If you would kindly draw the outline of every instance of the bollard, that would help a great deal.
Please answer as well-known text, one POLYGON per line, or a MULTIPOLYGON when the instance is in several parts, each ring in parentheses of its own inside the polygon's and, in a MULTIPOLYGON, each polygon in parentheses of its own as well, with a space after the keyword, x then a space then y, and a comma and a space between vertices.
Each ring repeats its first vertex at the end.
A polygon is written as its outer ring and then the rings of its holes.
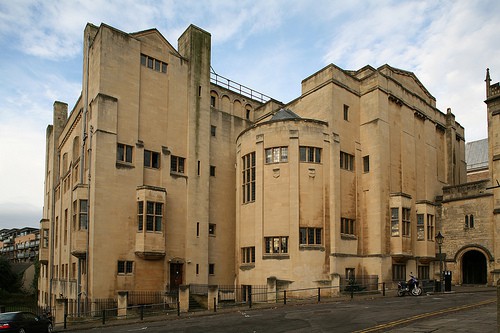
POLYGON ((215 296, 213 299, 214 305, 214 312, 217 312, 217 304, 215 296))
POLYGON ((144 317, 144 305, 140 305, 140 320, 142 321, 144 317))
POLYGON ((319 304, 321 300, 321 289, 322 288, 318 287, 318 297, 317 298, 319 304))
POLYGON ((177 315, 180 316, 180 302, 181 301, 177 300, 177 315))
POLYGON ((249 308, 253 307, 252 306, 252 293, 250 288, 248 292, 249 300, 249 308))
POLYGON ((384 297, 385 295, 385 282, 383 282, 382 285, 382 290, 383 288, 382 293, 384 297))
POLYGON ((105 318, 106 314, 105 310, 102 310, 102 324, 105 325, 105 318))
POLYGON ((64 316, 63 328, 66 329, 67 327, 67 318, 68 314, 65 313, 64 316))
POLYGON ((284 305, 286 305, 286 290, 284 290, 283 293, 284 301, 284 305))

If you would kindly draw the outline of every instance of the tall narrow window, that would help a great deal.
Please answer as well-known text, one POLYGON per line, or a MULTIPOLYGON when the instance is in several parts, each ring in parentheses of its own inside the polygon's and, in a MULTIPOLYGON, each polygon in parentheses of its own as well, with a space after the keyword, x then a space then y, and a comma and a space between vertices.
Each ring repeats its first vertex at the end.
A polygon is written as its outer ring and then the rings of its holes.
POLYGON ((402 208, 402 235, 408 237, 410 237, 411 228, 411 224, 410 215, 411 209, 409 208, 402 208))
POLYGON ((349 121, 349 106, 344 104, 343 109, 343 117, 345 121, 349 121))
POLYGON ((79 219, 79 229, 87 229, 88 221, 88 209, 87 200, 80 200, 79 219))
POLYGON ((216 173, 216 167, 211 165, 210 168, 210 176, 215 177, 216 173))
POLYGON ((399 208, 391 208, 391 236, 399 236, 399 208))
POLYGON ((341 151, 340 154, 340 168, 346 170, 353 171, 354 169, 354 156, 352 155, 341 151))
POLYGON ((355 220, 353 219, 346 218, 342 217, 341 220, 341 233, 344 234, 355 235, 355 220))
POLYGON ((364 173, 368 173, 370 170, 370 162, 369 155, 363 157, 363 169, 364 173))
POLYGON ((255 200, 255 182, 256 178, 255 163, 255 152, 253 152, 242 157, 242 193, 243 203, 254 202, 255 200))
POLYGON ((418 241, 422 241, 425 240, 425 234, 424 227, 425 229, 424 222, 424 214, 417 214, 417 239, 418 241))
POLYGON ((431 241, 434 240, 434 216, 430 214, 428 214, 427 217, 427 239, 431 241))
POLYGON ((215 264, 211 263, 209 265, 209 275, 214 275, 215 273, 215 264))
POLYGON ((138 201, 138 231, 142 231, 143 230, 144 218, 143 220, 144 208, 144 202, 142 201, 138 201))

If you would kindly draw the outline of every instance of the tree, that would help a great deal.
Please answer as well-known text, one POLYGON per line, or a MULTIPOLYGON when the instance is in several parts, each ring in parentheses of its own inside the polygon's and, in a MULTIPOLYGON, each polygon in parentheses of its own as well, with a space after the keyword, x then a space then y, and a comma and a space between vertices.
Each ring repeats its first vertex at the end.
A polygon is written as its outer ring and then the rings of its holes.
POLYGON ((21 282, 21 277, 17 274, 13 272, 10 262, 4 257, 0 256, 0 290, 11 292, 18 292, 20 289, 22 281, 21 282))

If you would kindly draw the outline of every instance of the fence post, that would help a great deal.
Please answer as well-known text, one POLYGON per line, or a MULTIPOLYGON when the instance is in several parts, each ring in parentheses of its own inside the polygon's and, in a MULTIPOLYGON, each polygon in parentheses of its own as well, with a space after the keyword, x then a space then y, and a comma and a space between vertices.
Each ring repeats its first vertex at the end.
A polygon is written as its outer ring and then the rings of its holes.
POLYGON ((217 302, 216 297, 213 298, 214 308, 214 312, 217 312, 217 302))
POLYGON ((63 328, 66 329, 67 327, 67 318, 68 314, 66 312, 64 315, 64 319, 63 328))
POLYGON ((284 305, 286 305, 286 290, 283 290, 284 300, 284 305))
POLYGON ((142 321, 144 317, 144 305, 140 305, 140 320, 142 321))
POLYGON ((178 298, 177 301, 177 315, 180 316, 180 302, 178 298))
POLYGON ((321 289, 322 288, 318 287, 318 296, 317 300, 318 298, 318 303, 320 303, 321 299, 321 289))
POLYGON ((252 306, 252 290, 250 289, 248 290, 249 304, 249 308, 253 307, 252 306))
POLYGON ((385 295, 385 282, 383 282, 382 285, 383 293, 382 293, 384 297, 385 295))
POLYGON ((104 326, 105 322, 106 310, 102 310, 102 323, 104 326))

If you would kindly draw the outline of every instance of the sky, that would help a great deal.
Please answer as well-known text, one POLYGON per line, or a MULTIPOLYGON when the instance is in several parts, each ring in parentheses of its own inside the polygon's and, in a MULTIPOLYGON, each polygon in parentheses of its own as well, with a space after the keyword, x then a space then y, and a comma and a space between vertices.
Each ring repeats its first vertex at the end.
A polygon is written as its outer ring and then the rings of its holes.
POLYGON ((236 1, 184 0, 52 0, 0 0, 0 229, 29 226, 38 227, 42 215, 45 165, 45 136, 47 125, 52 124, 53 101, 67 102, 70 112, 81 94, 83 30, 88 22, 98 26, 103 23, 128 33, 155 28, 176 48, 179 37, 191 23, 212 34, 212 66, 216 73, 286 103, 299 96, 301 81, 331 63, 348 70, 356 70, 368 65, 377 68, 385 64, 413 72, 436 99, 437 108, 444 112, 450 107, 458 122, 465 127, 466 142, 487 138, 486 108, 484 102, 486 68, 490 68, 492 83, 500 82, 500 1, 496 0, 398 0, 240 0, 236 1))

